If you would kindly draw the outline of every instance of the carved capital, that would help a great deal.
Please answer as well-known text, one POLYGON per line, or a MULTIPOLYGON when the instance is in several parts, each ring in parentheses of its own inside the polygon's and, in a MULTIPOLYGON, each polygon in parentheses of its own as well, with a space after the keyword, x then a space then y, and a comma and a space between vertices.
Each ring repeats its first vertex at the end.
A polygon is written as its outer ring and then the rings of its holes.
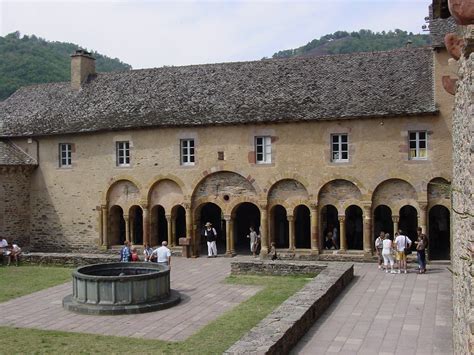
POLYGON ((223 217, 226 222, 228 222, 232 221, 232 216, 230 215, 224 215, 223 217))
POLYGON ((312 210, 317 211, 318 207, 318 204, 313 202, 309 204, 311 209, 312 210))
POLYGON ((291 223, 292 222, 294 221, 294 216, 292 215, 287 215, 287 221, 291 223))
POLYGON ((345 216, 338 216, 338 219, 340 223, 346 222, 345 221, 345 216))
POLYGON ((392 219, 393 223, 398 223, 399 221, 399 216, 392 216, 392 219))

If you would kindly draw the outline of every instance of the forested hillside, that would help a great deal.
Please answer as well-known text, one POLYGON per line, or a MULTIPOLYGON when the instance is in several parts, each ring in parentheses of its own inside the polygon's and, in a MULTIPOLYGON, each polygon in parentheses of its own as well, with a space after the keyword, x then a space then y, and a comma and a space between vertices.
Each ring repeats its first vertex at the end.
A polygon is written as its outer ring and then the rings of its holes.
MULTIPOLYGON (((38 83, 55 82, 66 81, 70 80, 70 56, 75 50, 81 47, 73 43, 55 42, 51 42, 37 37, 33 35, 21 37, 19 32, 15 32, 0 38, 0 100, 4 99, 22 86, 38 83)), ((131 69, 131 66, 122 62, 118 59, 113 59, 95 52, 91 52, 96 59, 96 70, 99 72, 105 72, 131 69)))
POLYGON ((305 56, 359 52, 382 51, 405 47, 408 41, 411 41, 414 47, 424 46, 429 44, 429 35, 408 33, 409 32, 397 29, 393 31, 374 32, 370 30, 360 30, 356 32, 337 31, 337 32, 323 36, 319 39, 315 39, 301 47, 294 49, 283 50, 273 54, 272 58, 287 58, 297 56, 305 56))

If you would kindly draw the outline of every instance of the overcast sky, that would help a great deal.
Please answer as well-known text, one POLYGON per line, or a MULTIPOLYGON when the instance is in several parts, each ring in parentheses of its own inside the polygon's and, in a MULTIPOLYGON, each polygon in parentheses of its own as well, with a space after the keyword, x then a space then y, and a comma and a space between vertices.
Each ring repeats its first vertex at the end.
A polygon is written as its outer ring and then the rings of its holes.
POLYGON ((71 42, 112 57, 116 57, 136 68, 235 61, 258 60, 277 51, 301 46, 313 39, 338 30, 355 31, 363 28, 375 31, 399 29, 420 33, 431 0, 369 0, 243 1, 219 1, 183 0, 179 1, 107 0, 98 1, 84 0, 80 1, 0 0, 0 32, 2 36, 18 30, 23 34, 33 34, 51 41, 71 42))

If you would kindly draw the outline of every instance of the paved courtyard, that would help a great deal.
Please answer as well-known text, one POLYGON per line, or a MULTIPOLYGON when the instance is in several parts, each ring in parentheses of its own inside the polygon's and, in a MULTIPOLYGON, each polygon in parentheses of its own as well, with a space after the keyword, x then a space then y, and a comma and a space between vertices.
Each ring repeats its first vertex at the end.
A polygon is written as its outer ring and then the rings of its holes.
POLYGON ((172 258, 171 281, 171 287, 181 293, 182 299, 180 304, 170 309, 142 314, 113 316, 95 316, 75 314, 64 310, 62 306, 62 298, 73 291, 71 282, 47 289, 0 304, 0 325, 19 327, 110 335, 177 341, 184 340, 204 326, 238 304, 254 295, 259 289, 258 287, 226 284, 221 282, 230 274, 230 258, 219 257, 214 259, 200 258, 196 259, 172 258))
POLYGON ((293 351, 294 354, 361 354, 365 355, 376 354, 452 354, 452 281, 450 273, 445 266, 432 266, 427 274, 419 275, 413 272, 408 274, 386 274, 378 270, 376 264, 359 264, 354 264, 355 278, 349 286, 338 298, 302 339, 293 351))

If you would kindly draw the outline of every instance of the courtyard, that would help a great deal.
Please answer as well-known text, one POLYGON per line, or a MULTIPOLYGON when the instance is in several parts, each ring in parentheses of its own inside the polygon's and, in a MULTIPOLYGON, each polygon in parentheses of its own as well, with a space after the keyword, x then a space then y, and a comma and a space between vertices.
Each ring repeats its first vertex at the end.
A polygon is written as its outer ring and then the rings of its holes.
MULTIPOLYGON (((173 259, 171 277, 171 287, 182 294, 182 302, 173 308, 156 312, 134 315, 110 316, 91 316, 75 314, 63 310, 61 303, 63 297, 71 292, 71 283, 67 282, 0 303, 0 332, 3 346, 13 346, 20 352, 37 351, 41 353, 57 353, 102 352, 108 349, 115 354, 132 350, 144 353, 220 353, 241 337, 282 301, 298 290, 307 281, 303 278, 294 278, 289 283, 282 279, 271 278, 272 290, 266 277, 246 277, 242 280, 225 279, 230 275, 230 261, 235 259, 221 257, 214 259, 201 258, 187 259, 178 257, 173 259), (269 306, 258 300, 259 295, 267 299, 278 298, 269 306), (288 289, 286 294, 278 294, 278 280, 288 289), (247 319, 250 312, 257 314, 260 318, 247 319)), ((445 265, 432 266, 427 274, 387 275, 377 269, 376 264, 355 264, 355 278, 294 349, 293 353, 318 354, 322 353, 373 354, 452 354, 452 325, 451 276, 445 265)), ((3 274, 18 268, 1 268, 3 274)), ((249 257, 239 257, 244 260, 249 257)))

